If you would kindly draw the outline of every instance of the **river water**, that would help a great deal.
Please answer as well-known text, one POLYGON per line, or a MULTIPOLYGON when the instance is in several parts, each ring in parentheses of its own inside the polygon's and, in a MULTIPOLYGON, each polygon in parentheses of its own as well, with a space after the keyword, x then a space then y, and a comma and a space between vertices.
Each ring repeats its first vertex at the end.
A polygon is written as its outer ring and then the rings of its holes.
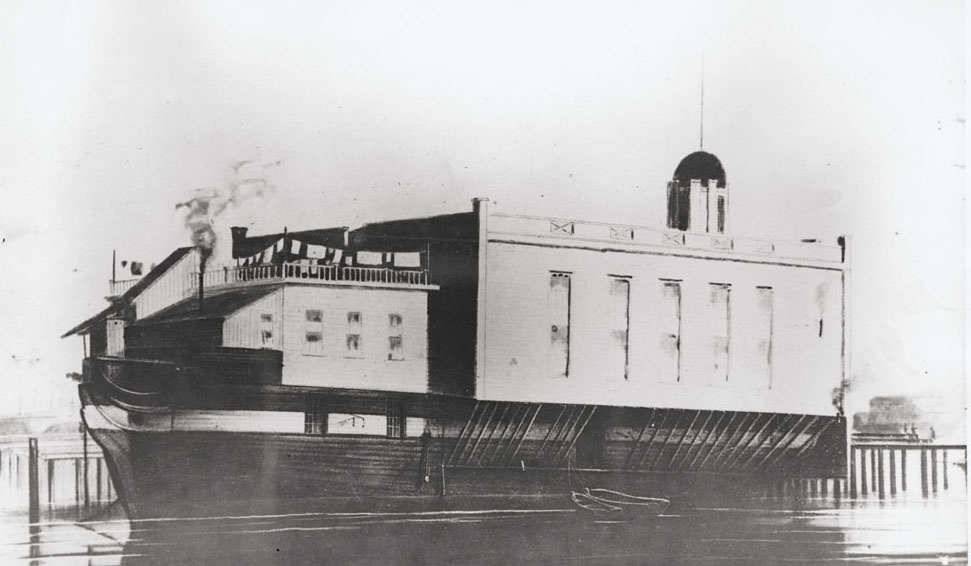
POLYGON ((729 506, 676 508, 657 518, 633 521, 605 521, 581 511, 557 509, 368 514, 364 513, 320 513, 128 522, 115 507, 103 509, 98 518, 78 522, 79 510, 61 508, 30 529, 25 514, 8 514, 0 518, 0 564, 130 565, 153 564, 299 565, 304 564, 719 564, 967 564, 967 500, 964 473, 957 472, 948 490, 926 497, 910 492, 882 500, 872 496, 855 500, 751 498, 729 506))

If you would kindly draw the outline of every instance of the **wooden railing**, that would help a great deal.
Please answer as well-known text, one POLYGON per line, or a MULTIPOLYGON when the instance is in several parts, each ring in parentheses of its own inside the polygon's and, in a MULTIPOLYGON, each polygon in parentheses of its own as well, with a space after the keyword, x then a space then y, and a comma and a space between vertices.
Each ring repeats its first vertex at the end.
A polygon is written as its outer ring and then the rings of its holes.
MULTIPOLYGON (((313 282, 344 282, 401 285, 428 285, 428 270, 410 269, 397 269, 381 267, 357 267, 330 265, 316 265, 297 263, 286 263, 282 264, 266 264, 241 267, 217 267, 207 270, 202 277, 205 287, 256 281, 291 280, 313 282)), ((188 280, 189 288, 197 288, 200 274, 194 273, 188 280)))

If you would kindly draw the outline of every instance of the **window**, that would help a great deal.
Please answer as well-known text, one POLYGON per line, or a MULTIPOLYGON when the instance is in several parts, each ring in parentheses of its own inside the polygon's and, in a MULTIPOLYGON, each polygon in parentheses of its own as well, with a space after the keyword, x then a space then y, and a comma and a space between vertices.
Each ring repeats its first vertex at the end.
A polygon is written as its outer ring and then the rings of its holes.
POLYGON ((766 386, 772 388, 772 351, 774 296, 772 287, 759 287, 756 289, 757 295, 757 305, 758 311, 756 325, 753 331, 757 341, 757 352, 761 378, 766 386))
POLYGON ((690 186, 682 186, 677 182, 672 182, 668 184, 668 208, 667 227, 672 229, 683 230, 689 230, 690 210, 690 186))
POLYGON ((305 336, 303 353, 307 355, 323 355, 323 314, 321 310, 305 310, 305 336))
POLYGON ((275 344, 274 338, 273 315, 268 313, 262 313, 260 316, 260 334, 262 347, 273 347, 275 344))
POLYGON ((404 425, 405 420, 402 406, 399 399, 389 397, 386 401, 386 436, 390 439, 397 439, 404 438, 405 434, 404 425))
POLYGON ((729 376, 730 321, 730 297, 731 285, 712 282, 709 286, 709 309, 711 360, 709 382, 714 384, 727 381, 729 376))
POLYGON ((726 211, 725 202, 725 195, 717 195, 717 233, 724 233, 725 225, 725 215, 726 211))
POLYGON ((571 278, 570 274, 553 272, 550 276, 550 288, 548 302, 550 329, 549 369, 553 376, 564 377, 569 376, 569 346, 570 298, 571 278))
POLYGON ((392 313, 388 315, 389 326, 388 331, 389 341, 388 360, 404 360, 403 341, 403 319, 401 315, 392 313))
POLYGON ((613 276, 610 281, 609 297, 610 305, 608 364, 609 370, 609 375, 618 375, 628 380, 629 364, 629 315, 630 279, 613 276))
POLYGON ((326 427, 327 423, 326 415, 326 411, 322 400, 313 398, 306 399, 304 431, 305 434, 314 434, 318 435, 327 433, 326 427))
POLYGON ((360 357, 363 355, 362 332, 362 316, 360 312, 348 312, 347 316, 345 352, 347 356, 356 357, 360 357))
POLYGON ((681 281, 662 280, 661 285, 661 300, 659 304, 658 321, 660 330, 659 353, 659 380, 666 382, 679 382, 681 377, 681 309, 681 281))

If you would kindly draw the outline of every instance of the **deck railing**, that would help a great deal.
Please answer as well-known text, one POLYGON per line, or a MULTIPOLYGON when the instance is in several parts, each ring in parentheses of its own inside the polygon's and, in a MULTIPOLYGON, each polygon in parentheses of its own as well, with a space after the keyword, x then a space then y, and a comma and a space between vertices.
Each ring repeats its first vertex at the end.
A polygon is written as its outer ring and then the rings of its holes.
MULTIPOLYGON (((264 264, 252 266, 214 267, 204 272, 203 281, 205 286, 213 286, 258 281, 289 280, 313 282, 341 282, 404 285, 428 285, 428 270, 412 269, 398 269, 382 267, 358 267, 331 265, 315 265, 300 263, 284 263, 282 264, 264 264)), ((194 272, 188 283, 193 289, 198 286, 199 274, 194 272)))

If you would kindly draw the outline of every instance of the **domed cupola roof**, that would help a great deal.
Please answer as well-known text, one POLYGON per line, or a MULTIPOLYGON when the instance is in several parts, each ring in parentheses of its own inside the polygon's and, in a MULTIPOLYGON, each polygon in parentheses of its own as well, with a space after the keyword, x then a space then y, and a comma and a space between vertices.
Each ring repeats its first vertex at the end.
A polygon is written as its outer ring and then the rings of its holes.
POLYGON ((724 169, 718 158, 713 154, 703 151, 696 151, 683 158, 677 167, 673 178, 681 186, 689 186, 692 179, 700 179, 703 186, 708 186, 710 180, 716 181, 717 187, 726 187, 726 177, 724 169))

